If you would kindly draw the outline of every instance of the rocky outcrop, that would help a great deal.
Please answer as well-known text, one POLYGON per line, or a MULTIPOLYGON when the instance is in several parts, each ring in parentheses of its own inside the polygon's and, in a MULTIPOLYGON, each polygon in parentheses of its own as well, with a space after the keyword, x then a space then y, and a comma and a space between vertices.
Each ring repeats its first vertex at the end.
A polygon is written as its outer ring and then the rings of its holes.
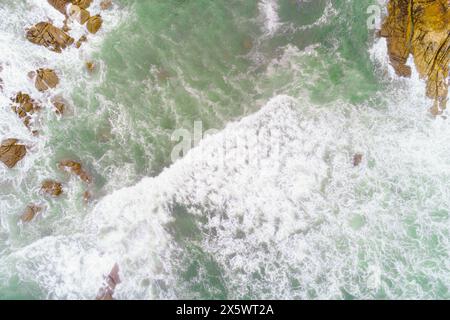
POLYGON ((65 15, 66 14, 67 6, 70 2, 69 0, 48 0, 48 3, 51 5, 60 12, 65 15))
POLYGON ((30 123, 31 125, 31 116, 40 109, 40 106, 27 94, 20 92, 16 96, 16 97, 12 99, 13 102, 12 109, 22 120, 26 127, 31 130, 30 123))
POLYGON ((27 30, 26 38, 31 42, 35 44, 44 46, 53 51, 60 53, 64 49, 73 44, 74 39, 62 30, 54 26, 48 22, 40 22, 35 25, 27 30))
POLYGON ((41 190, 42 192, 49 195, 56 197, 61 195, 63 193, 62 184, 56 181, 52 180, 46 180, 42 183, 41 190))
POLYGON ((28 205, 25 211, 21 216, 21 221, 25 223, 30 222, 34 219, 37 214, 42 211, 42 208, 38 206, 31 204, 32 205, 28 205))
POLYGON ((0 148, 0 161, 4 163, 8 168, 12 168, 21 160, 25 157, 26 153, 26 146, 16 143, 19 141, 16 139, 8 139, 1 142, 0 148))
POLYGON ((41 68, 42 69, 37 70, 36 73, 35 87, 40 91, 45 91, 51 88, 55 88, 59 83, 59 79, 55 72, 53 71, 54 70, 41 68))
POLYGON ((435 101, 430 111, 435 115, 440 114, 446 107, 448 92, 448 84, 450 56, 450 10, 448 0, 390 0, 388 7, 388 15, 383 24, 380 35, 387 38, 388 50, 391 64, 399 76, 409 77, 412 69, 406 64, 408 57, 412 55, 417 69, 420 75, 427 83, 426 95, 435 101))
POLYGON ((97 33, 100 28, 101 28, 103 21, 100 15, 94 15, 96 16, 91 16, 87 22, 87 28, 89 32, 93 34, 97 33))
POLYGON ((119 268, 118 264, 115 264, 113 268, 109 274, 105 279, 105 283, 101 289, 99 291, 96 298, 98 300, 114 300, 113 295, 116 287, 121 281, 119 275, 119 268))
POLYGON ((71 160, 63 160, 59 162, 59 168, 62 170, 67 171, 78 176, 81 180, 89 184, 92 180, 90 176, 82 167, 81 163, 71 160))

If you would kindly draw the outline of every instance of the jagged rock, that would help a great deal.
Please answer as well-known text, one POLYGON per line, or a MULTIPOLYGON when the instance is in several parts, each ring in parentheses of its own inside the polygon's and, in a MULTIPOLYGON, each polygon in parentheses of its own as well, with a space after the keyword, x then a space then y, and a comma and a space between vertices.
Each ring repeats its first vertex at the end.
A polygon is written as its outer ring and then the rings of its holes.
POLYGON ((74 19, 78 21, 79 23, 83 25, 84 24, 88 21, 90 17, 90 13, 86 9, 80 8, 80 7, 76 5, 72 5, 70 8, 69 13, 70 16, 74 19))
POLYGON ((64 49, 74 43, 74 39, 67 34, 62 30, 54 26, 48 22, 40 22, 35 25, 27 30, 26 36, 29 41, 35 44, 44 46, 53 51, 60 53, 64 49))
POLYGON ((21 219, 24 223, 32 221, 37 214, 42 211, 42 208, 38 206, 31 204, 32 205, 28 205, 25 211, 21 216, 21 219))
POLYGON ((86 62, 86 69, 90 72, 92 73, 95 69, 95 63, 91 61, 87 61, 89 62, 86 62))
POLYGON ((61 115, 63 115, 66 109, 66 106, 67 102, 60 96, 54 96, 51 101, 55 109, 56 114, 61 115))
POLYGON ((27 94, 20 92, 12 100, 13 102, 12 109, 22 120, 25 126, 30 129, 31 116, 40 109, 40 106, 27 94))
POLYGON ((354 155, 353 160, 353 166, 356 167, 360 165, 362 161, 363 157, 363 155, 359 153, 358 153, 354 155))
POLYGON ((102 10, 106 10, 110 8, 111 8, 112 4, 112 0, 104 0, 100 2, 100 7, 102 10))
POLYGON ((388 50, 391 63, 398 75, 409 77, 412 69, 406 65, 408 57, 412 54, 415 65, 421 77, 427 81, 426 95, 435 101, 431 111, 435 115, 442 113, 446 106, 448 93, 448 81, 450 57, 450 9, 448 0, 390 0, 388 7, 388 15, 383 24, 380 35, 387 38, 388 50))
POLYGON ((89 32, 94 34, 97 33, 100 28, 101 28, 103 21, 100 15, 94 15, 96 16, 91 16, 87 22, 87 28, 89 32))
POLYGON ((48 3, 63 14, 66 14, 67 4, 71 3, 70 2, 70 0, 48 0, 48 3))
POLYGON ((105 277, 105 282, 101 289, 99 291, 96 298, 98 300, 114 300, 113 296, 116 287, 121 281, 119 275, 119 267, 116 263, 107 277, 105 277))
POLYGON ((89 174, 84 170, 83 171, 82 165, 78 162, 71 160, 64 160, 59 162, 59 167, 62 171, 63 170, 71 172, 71 173, 76 175, 83 181, 89 184, 92 180, 89 174))
POLYGON ((35 86, 40 92, 45 91, 50 88, 54 88, 58 85, 59 81, 58 77, 54 71, 50 69, 45 69, 41 68, 36 71, 37 76, 36 77, 35 86))
POLYGON ((8 168, 13 168, 19 161, 23 159, 26 154, 26 146, 19 144, 17 144, 18 140, 16 139, 8 139, 1 142, 0 148, 0 161, 4 163, 8 168))
POLYGON ((74 5, 76 5, 83 9, 87 9, 90 5, 92 1, 93 0, 71 0, 71 3, 74 5))
POLYGON ((80 37, 76 43, 76 47, 79 48, 81 47, 82 43, 87 41, 87 37, 84 35, 80 37))
POLYGON ((63 193, 62 184, 56 181, 52 180, 46 180, 42 183, 41 190, 41 191, 49 195, 54 196, 56 197, 61 195, 63 193))

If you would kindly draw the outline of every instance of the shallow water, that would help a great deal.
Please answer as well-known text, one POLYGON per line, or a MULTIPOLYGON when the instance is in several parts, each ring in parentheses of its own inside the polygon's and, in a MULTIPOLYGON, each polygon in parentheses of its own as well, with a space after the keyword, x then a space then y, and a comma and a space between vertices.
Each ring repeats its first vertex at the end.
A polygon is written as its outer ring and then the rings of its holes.
MULTIPOLYGON (((15 136, 33 147, 25 159, 12 171, 0 166, 0 298, 94 299, 104 276, 117 261, 123 280, 115 292, 118 299, 189 298, 343 298, 449 298, 449 196, 450 154, 445 140, 450 130, 446 119, 431 119, 426 115, 430 102, 424 96, 424 84, 415 76, 408 80, 397 79, 388 65, 384 40, 377 40, 367 26, 367 7, 376 1, 317 0, 313 1, 272 0, 116 1, 113 10, 104 13, 104 28, 80 50, 72 48, 59 56, 25 42, 23 28, 48 16, 57 22, 63 19, 50 6, 37 0, 0 1, 0 31, 4 89, 1 96, 0 138, 15 136), (51 95, 40 95, 26 77, 28 72, 45 64, 61 72, 61 86, 51 94, 63 93, 70 102, 70 114, 59 118, 47 107, 41 115, 40 135, 34 138, 10 110, 8 98, 23 89, 47 105, 51 95), (195 121, 201 121, 204 130, 215 128, 220 132, 206 137, 183 158, 173 163, 170 155, 177 142, 170 139, 174 131, 183 127, 192 133, 195 121), (83 204, 84 184, 58 171, 55 163, 66 157, 79 159, 94 176, 93 204, 83 204), (56 178, 63 181, 66 192, 61 199, 45 199, 37 193, 41 179, 56 178), (46 207, 45 213, 26 226, 17 222, 29 202, 38 202, 46 207), (95 60, 99 69, 90 76, 83 68, 85 60, 95 60), (364 154, 361 167, 351 166, 354 153, 364 154)), ((98 1, 94 1, 93 11, 98 10, 98 1)))

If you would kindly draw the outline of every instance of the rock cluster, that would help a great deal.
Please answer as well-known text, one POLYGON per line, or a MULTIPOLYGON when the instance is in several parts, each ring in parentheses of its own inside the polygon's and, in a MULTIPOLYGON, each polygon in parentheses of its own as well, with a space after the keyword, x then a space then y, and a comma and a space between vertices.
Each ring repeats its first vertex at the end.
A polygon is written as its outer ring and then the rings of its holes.
POLYGON ((379 35, 387 39, 388 50, 391 64, 399 76, 409 77, 412 69, 406 64, 408 58, 411 54, 421 78, 425 79, 427 84, 426 93, 428 97, 434 100, 434 105, 430 110, 433 115, 441 114, 446 107, 448 92, 448 83, 450 56, 450 6, 448 0, 391 0, 388 4, 388 13, 379 35))
POLYGON ((61 53, 63 48, 64 49, 73 44, 74 39, 62 30, 54 26, 48 22, 40 22, 35 25, 27 30, 26 38, 31 42, 35 44, 44 46, 55 52, 61 53))
POLYGON ((63 160, 59 162, 59 168, 62 170, 70 172, 73 174, 77 175, 81 180, 89 184, 92 180, 90 176, 82 167, 81 163, 71 160, 63 160))
POLYGON ((1 142, 0 148, 0 161, 4 163, 8 168, 12 168, 21 160, 25 157, 26 153, 26 146, 19 144, 17 139, 8 139, 1 142))
POLYGON ((63 192, 62 185, 61 183, 53 180, 46 180, 42 182, 41 191, 49 195, 56 197, 60 196, 63 192))
POLYGON ((20 92, 12 99, 13 103, 11 108, 22 120, 26 127, 30 129, 31 122, 32 116, 35 112, 39 111, 40 107, 29 95, 21 92, 20 92))

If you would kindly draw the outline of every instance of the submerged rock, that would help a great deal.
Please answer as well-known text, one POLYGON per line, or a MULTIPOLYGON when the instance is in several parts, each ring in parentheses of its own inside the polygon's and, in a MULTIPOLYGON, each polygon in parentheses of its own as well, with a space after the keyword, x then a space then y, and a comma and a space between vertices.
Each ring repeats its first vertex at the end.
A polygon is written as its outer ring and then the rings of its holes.
POLYGON ((100 7, 102 10, 106 10, 110 8, 111 8, 112 4, 112 0, 104 0, 100 2, 100 7))
POLYGON ((77 175, 81 180, 89 184, 92 180, 90 176, 82 167, 81 163, 71 160, 61 160, 59 164, 59 168, 62 170, 70 172, 73 174, 77 175))
POLYGON ((90 61, 87 61, 85 65, 86 65, 86 69, 91 73, 94 72, 96 66, 94 62, 90 61))
POLYGON ((28 222, 32 221, 38 213, 42 211, 42 208, 38 206, 31 204, 32 205, 28 205, 25 211, 21 216, 21 221, 25 223, 28 222))
POLYGON ((435 101, 431 111, 435 115, 442 113, 446 106, 448 93, 448 81, 450 57, 450 10, 448 0, 391 0, 388 5, 388 15, 383 24, 380 35, 387 38, 388 50, 391 64, 399 76, 409 77, 412 69, 406 65, 408 57, 412 54, 415 65, 421 77, 427 81, 426 95, 435 101))
POLYGON ((63 115, 66 109, 66 106, 67 102, 60 96, 54 96, 51 101, 55 109, 56 114, 59 115, 63 115))
POLYGON ((12 168, 21 160, 25 157, 26 153, 26 146, 16 143, 19 141, 16 139, 8 139, 1 142, 0 148, 0 161, 4 163, 8 168, 12 168))
POLYGON ((96 16, 91 16, 87 22, 87 28, 89 32, 94 34, 97 33, 100 28, 101 28, 103 21, 100 15, 94 15, 96 16))
POLYGON ((74 43, 74 39, 67 34, 62 30, 54 26, 48 22, 40 22, 35 25, 27 30, 26 38, 31 42, 35 44, 44 46, 53 51, 60 53, 64 49, 74 43))
POLYGON ((55 88, 59 83, 59 79, 55 72, 53 71, 54 70, 41 68, 42 69, 37 70, 36 73, 35 87, 40 91, 45 91, 51 88, 55 88))
POLYGON ((362 161, 363 157, 363 155, 359 153, 358 153, 353 156, 353 166, 356 167, 360 165, 362 161))
POLYGON ((90 191, 85 191, 83 194, 83 199, 85 203, 89 203, 91 201, 92 195, 90 191))
POLYGON ((96 298, 98 300, 114 300, 113 295, 116 287, 121 281, 119 275, 119 268, 118 264, 115 264, 113 268, 109 274, 105 279, 105 283, 101 289, 99 291, 96 298))
POLYGON ((42 183, 41 190, 41 191, 49 195, 54 196, 56 197, 61 195, 63 193, 62 184, 56 181, 52 180, 46 180, 42 183))

